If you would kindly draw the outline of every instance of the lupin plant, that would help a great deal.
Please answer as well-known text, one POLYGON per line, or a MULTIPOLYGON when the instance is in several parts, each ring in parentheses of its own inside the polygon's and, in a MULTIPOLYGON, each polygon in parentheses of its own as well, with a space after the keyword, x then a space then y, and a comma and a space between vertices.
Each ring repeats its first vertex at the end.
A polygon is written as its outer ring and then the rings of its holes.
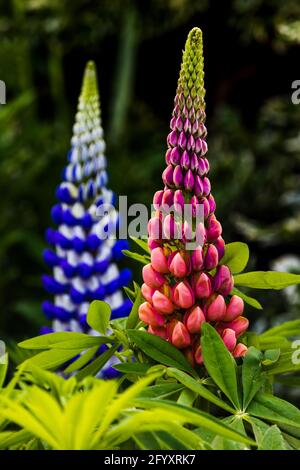
POLYGON ((209 170, 209 162, 207 156, 205 117, 203 54, 202 31, 195 27, 189 34, 186 42, 170 126, 171 130, 167 138, 166 165, 162 178, 165 188, 155 193, 153 201, 155 212, 148 225, 148 243, 151 254, 151 263, 143 267, 143 279, 142 292, 146 301, 139 307, 139 318, 148 325, 148 332, 167 340, 183 352, 192 364, 202 364, 201 339, 201 325, 205 322, 211 323, 221 336, 228 350, 236 357, 243 356, 248 348, 238 339, 248 328, 248 320, 243 316, 244 302, 238 295, 230 295, 234 285, 233 277, 228 266, 222 264, 225 248, 225 243, 222 237, 222 227, 215 214, 216 206, 208 176, 209 170), (185 205, 190 205, 193 217, 190 226, 184 218, 179 225, 176 220, 176 213, 182 214, 185 205), (196 230, 196 244, 192 250, 186 248, 192 228, 196 230), (203 219, 197 223, 196 214, 201 206, 203 219), (165 217, 166 208, 171 210, 165 217))
POLYGON ((127 241, 104 235, 107 231, 116 229, 119 222, 118 211, 114 209, 100 217, 98 210, 104 204, 110 204, 113 208, 115 201, 115 194, 106 187, 107 181, 105 145, 101 123, 100 105, 95 64, 89 61, 85 69, 71 143, 71 149, 68 155, 68 163, 63 172, 63 181, 58 187, 56 194, 59 203, 52 208, 51 216, 58 229, 47 229, 46 238, 52 249, 44 250, 44 258, 49 267, 53 268, 53 276, 43 275, 43 285, 48 292, 54 295, 54 301, 45 301, 42 306, 46 316, 53 321, 51 329, 45 327, 44 332, 55 331, 90 331, 86 319, 89 304, 93 299, 105 300, 112 308, 112 318, 127 316, 131 308, 131 302, 123 297, 122 288, 131 280, 131 271, 125 268, 119 272, 116 262, 123 257, 122 250, 127 247, 127 241))

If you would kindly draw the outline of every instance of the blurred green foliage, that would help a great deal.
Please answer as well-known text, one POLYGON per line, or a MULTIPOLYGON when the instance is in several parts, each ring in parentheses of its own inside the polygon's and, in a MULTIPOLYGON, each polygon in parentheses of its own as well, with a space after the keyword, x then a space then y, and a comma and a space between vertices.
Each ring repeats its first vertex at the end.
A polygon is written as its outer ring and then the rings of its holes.
MULTIPOLYGON (((54 201, 54 192, 66 159, 82 72, 86 59, 95 59, 98 67, 111 187, 119 194, 128 194, 130 203, 143 202, 150 204, 153 192, 161 186, 161 172, 164 165, 165 142, 180 63, 180 52, 189 29, 196 25, 203 29, 205 45, 208 141, 213 190, 218 206, 218 216, 223 223, 226 241, 243 240, 249 243, 253 256, 249 268, 268 269, 279 256, 297 253, 300 228, 299 166, 300 154, 300 107, 291 103, 291 82, 295 80, 299 53, 299 24, 300 4, 295 0, 238 0, 218 2, 178 0, 100 0, 9 0, 0 6, 0 79, 7 83, 7 104, 0 107, 0 214, 0 336, 5 339, 19 339, 36 334, 44 319, 39 306, 43 295, 39 276, 45 269, 41 257, 45 229, 50 223, 50 208, 54 201)), ((258 294, 265 308, 259 315, 267 322, 283 314, 289 315, 290 305, 285 295, 258 294)), ((140 279, 139 266, 134 266, 136 281, 140 279)), ((249 311, 250 320, 256 318, 256 313, 249 311)))

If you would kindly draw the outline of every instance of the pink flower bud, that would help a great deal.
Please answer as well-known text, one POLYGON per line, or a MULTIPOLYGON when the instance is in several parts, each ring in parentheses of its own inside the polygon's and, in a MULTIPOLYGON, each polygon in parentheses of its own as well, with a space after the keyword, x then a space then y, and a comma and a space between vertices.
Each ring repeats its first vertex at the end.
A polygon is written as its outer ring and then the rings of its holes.
POLYGON ((210 244, 208 247, 205 257, 205 269, 209 271, 213 269, 217 266, 218 262, 218 252, 214 245, 210 244))
POLYGON ((202 310, 199 306, 197 306, 188 311, 184 316, 184 321, 186 326, 188 330, 191 334, 200 334, 201 330, 202 323, 206 322, 205 321, 205 316, 202 310))
POLYGON ((186 328, 182 322, 178 321, 174 328, 172 335, 172 344, 179 349, 183 349, 187 347, 191 344, 191 339, 189 333, 186 328))
POLYGON ((190 169, 193 171, 197 171, 198 169, 198 158, 196 154, 194 153, 193 153, 190 160, 190 169))
POLYGON ((162 225, 160 220, 159 217, 155 216, 151 218, 148 223, 148 234, 150 238, 154 240, 161 239, 162 235, 162 225))
POLYGON ((216 209, 216 205, 214 197, 210 194, 207 199, 209 203, 210 209, 210 213, 214 213, 216 209))
POLYGON ((190 200, 190 203, 192 207, 192 216, 195 217, 198 215, 197 212, 199 207, 200 207, 198 199, 196 195, 193 195, 190 200))
POLYGON ((202 246, 203 246, 206 241, 206 231, 203 223, 201 222, 200 221, 196 228, 195 237, 196 235, 196 241, 197 245, 202 246))
POLYGON ((164 191, 162 190, 155 192, 153 199, 153 205, 156 211, 157 210, 161 207, 164 191))
POLYGON ((197 138, 195 142, 195 151, 198 155, 200 153, 201 155, 202 149, 202 140, 201 138, 197 138))
POLYGON ((183 128, 183 122, 180 116, 178 116, 176 120, 176 124, 175 124, 178 131, 181 132, 183 128))
POLYGON ((190 133, 191 131, 191 124, 188 118, 187 118, 184 123, 184 132, 186 133, 190 133))
POLYGON ((209 220, 208 227, 206 232, 207 234, 207 238, 209 242, 213 242, 217 240, 220 236, 222 232, 222 227, 220 223, 213 217, 212 216, 209 220))
POLYGON ((218 266, 217 271, 214 277, 214 290, 226 296, 230 293, 233 287, 233 278, 229 269, 226 265, 220 265, 222 266, 218 266))
POLYGON ((184 186, 186 190, 191 191, 193 191, 192 190, 194 186, 194 178, 193 174, 191 170, 188 170, 184 178, 184 186))
POLYGON ((172 320, 167 323, 166 328, 166 332, 167 340, 171 342, 172 338, 172 335, 175 327, 178 322, 178 320, 174 318, 172 320))
POLYGON ((210 207, 208 201, 205 197, 204 197, 200 199, 199 203, 203 205, 203 212, 205 220, 209 215, 210 213, 210 207))
POLYGON ((211 189, 211 185, 209 179, 206 177, 204 177, 203 180, 203 192, 204 196, 208 196, 210 193, 211 189))
POLYGON ((193 277, 196 297, 200 299, 205 298, 211 297, 212 291, 211 283, 210 279, 206 273, 198 273, 193 277))
POLYGON ((162 326, 165 322, 165 318, 156 311, 149 302, 145 302, 140 305, 139 310, 139 316, 140 320, 149 325, 156 326, 162 326))
POLYGON ((167 138, 167 142, 169 146, 174 147, 177 145, 177 140, 178 140, 177 136, 177 132, 174 130, 170 133, 169 134, 167 138))
POLYGON ((218 252, 218 258, 220 262, 223 257, 225 252, 225 243, 222 237, 219 237, 214 243, 215 246, 218 252))
POLYGON ((179 164, 180 162, 181 157, 179 149, 176 147, 172 149, 170 155, 170 163, 171 163, 175 166, 179 164))
POLYGON ((248 349, 244 344, 240 343, 238 343, 235 348, 233 352, 233 356, 236 357, 243 357, 247 353, 248 349))
POLYGON ((185 242, 190 241, 193 239, 193 230, 190 224, 186 221, 183 223, 182 230, 182 236, 185 242))
POLYGON ((226 310, 226 313, 223 320, 227 322, 233 321, 234 320, 242 314, 244 310, 244 303, 243 299, 236 295, 233 295, 231 298, 226 310))
POLYGON ((198 246, 193 252, 191 256, 192 266, 194 271, 200 271, 202 268, 203 270, 203 250, 201 246, 198 246))
POLYGON ((165 185, 171 187, 173 186, 173 167, 170 163, 164 171, 162 175, 162 179, 165 185))
POLYGON ((182 212, 184 208, 185 201, 184 199, 183 192, 180 190, 176 190, 174 194, 174 207, 177 212, 182 213, 182 212))
POLYGON ((225 345, 230 352, 232 352, 234 349, 236 345, 236 336, 235 331, 229 328, 225 328, 222 334, 222 339, 225 345))
POLYGON ((168 190, 165 190, 163 195, 162 202, 162 207, 166 206, 169 208, 173 206, 174 195, 172 190, 170 189, 166 189, 168 190))
POLYGON ((190 151, 194 151, 195 147, 195 140, 193 136, 194 135, 190 135, 187 142, 187 150, 190 151))
POLYGON ((185 281, 177 284, 174 291, 174 300, 176 304, 180 307, 184 309, 190 308, 194 303, 195 301, 195 297, 192 289, 187 281, 185 281))
POLYGON ((248 329, 249 323, 248 319, 242 316, 239 316, 234 320, 225 324, 227 328, 230 328, 234 330, 236 334, 237 338, 238 337, 241 335, 248 329))
POLYGON ((143 267, 142 274, 143 279, 145 283, 151 287, 156 288, 158 288, 162 286, 165 281, 165 280, 164 276, 155 270, 154 269, 151 264, 148 264, 143 267))
POLYGON ((152 250, 151 255, 151 264, 155 271, 159 272, 164 274, 169 272, 168 265, 168 260, 166 256, 162 247, 159 247, 152 250))
POLYGON ((169 240, 172 239, 176 239, 180 238, 180 231, 178 226, 175 222, 173 216, 169 213, 164 219, 163 224, 163 228, 164 238, 169 240))
POLYGON ((152 302, 152 298, 155 291, 155 289, 150 287, 150 286, 146 285, 148 284, 143 283, 141 287, 141 291, 143 296, 147 301, 151 303, 152 302))
POLYGON ((196 175, 194 183, 194 192, 196 196, 201 197, 203 193, 203 184, 200 176, 196 175))
POLYGON ((184 132, 181 132, 178 139, 178 146, 184 150, 186 148, 187 140, 185 135, 184 132))
POLYGON ((165 155, 165 160, 167 165, 169 165, 171 163, 170 158, 172 149, 170 148, 168 148, 165 155))
POLYGON ((204 155, 207 153, 208 147, 206 141, 202 139, 201 143, 202 147, 202 149, 200 150, 202 150, 201 154, 204 155))
POLYGON ((158 327, 151 325, 149 325, 148 330, 149 333, 160 337, 165 340, 167 339, 166 333, 166 329, 164 326, 158 327))
POLYGON ((179 165, 177 165, 174 170, 173 177, 173 182, 176 187, 179 188, 182 186, 183 180, 183 176, 181 168, 179 165))
MULTIPOLYGON (((211 322, 215 321, 219 321, 222 320, 226 312, 226 304, 223 296, 222 295, 218 295, 210 304, 207 309, 206 314, 206 319, 211 322)), ((229 324, 228 327, 230 327, 229 324)))
POLYGON ((160 292, 161 291, 156 290, 153 296, 152 301, 154 307, 159 313, 164 314, 170 314, 174 311, 174 307, 171 301, 167 296, 160 292))
POLYGON ((183 169, 188 170, 190 166, 190 160, 188 152, 185 150, 182 155, 181 158, 180 164, 183 169))
POLYGON ((201 346, 198 346, 195 351, 194 355, 195 361, 197 364, 202 365, 203 363, 202 349, 201 346))
POLYGON ((188 272, 188 269, 185 261, 182 255, 178 252, 177 252, 174 257, 173 257, 171 262, 169 268, 171 272, 175 277, 182 278, 186 276, 188 272))
POLYGON ((200 176, 204 176, 205 175, 207 171, 205 162, 203 158, 199 158, 201 159, 198 159, 198 173, 200 176))

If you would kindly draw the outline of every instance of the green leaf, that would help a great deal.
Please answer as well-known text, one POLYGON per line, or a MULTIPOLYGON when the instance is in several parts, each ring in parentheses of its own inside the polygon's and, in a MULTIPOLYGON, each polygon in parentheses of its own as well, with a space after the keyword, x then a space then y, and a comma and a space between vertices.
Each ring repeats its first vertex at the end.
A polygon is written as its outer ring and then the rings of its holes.
POLYGON ((225 253, 220 263, 228 266, 232 273, 238 273, 244 270, 248 262, 249 258, 249 249, 246 243, 239 242, 234 242, 225 245, 225 253))
POLYGON ((230 295, 236 295, 242 298, 244 301, 246 303, 254 308, 259 309, 257 310, 262 310, 263 308, 259 301, 258 301, 254 298, 247 295, 235 287, 234 287, 231 292, 230 295))
POLYGON ((202 333, 201 342, 203 358, 205 366, 210 376, 238 410, 240 408, 237 386, 236 363, 232 356, 229 352, 215 329, 209 323, 204 323, 202 326, 202 333))
POLYGON ((130 313, 127 319, 126 326, 127 329, 134 329, 137 324, 139 320, 138 311, 143 299, 140 287, 135 283, 134 285, 136 294, 135 300, 130 313))
POLYGON ((173 395, 183 390, 184 388, 181 384, 175 383, 162 383, 144 388, 139 395, 139 397, 146 398, 163 398, 168 396, 173 395))
POLYGON ((166 372, 168 376, 174 378, 184 385, 187 388, 198 394, 198 395, 225 410, 231 413, 235 413, 235 411, 232 407, 215 395, 209 390, 201 384, 184 372, 177 369, 171 368, 167 368, 166 372))
POLYGON ((19 347, 32 350, 37 349, 42 350, 55 348, 66 349, 79 349, 86 348, 97 345, 95 344, 111 343, 112 339, 105 337, 92 337, 88 335, 82 333, 70 332, 58 332, 38 336, 22 342, 18 344, 19 347))
POLYGON ((194 370, 180 351, 172 345, 159 337, 140 330, 128 330, 127 332, 130 339, 133 342, 147 355, 159 363, 180 369, 192 374, 196 374, 194 370))
POLYGON ((287 448, 282 435, 279 429, 276 425, 274 425, 270 427, 269 428, 265 433, 258 448, 258 450, 287 450, 287 448))
POLYGON ((121 372, 126 374, 130 374, 145 375, 149 369, 153 365, 144 363, 140 363, 134 362, 136 363, 126 363, 114 364, 113 368, 121 372))
POLYGON ((87 315, 87 322, 91 328, 100 333, 105 335, 107 331, 111 314, 111 308, 108 303, 103 301, 95 300, 90 303, 87 315))
POLYGON ((300 275, 285 272, 265 271, 257 271, 255 272, 251 272, 240 274, 234 276, 234 284, 251 288, 264 289, 272 289, 279 290, 287 287, 293 285, 300 283, 300 275))
POLYGON ((141 406, 147 408, 157 407, 169 410, 175 412, 180 420, 183 420, 187 423, 202 427, 207 430, 220 435, 226 438, 251 445, 255 445, 255 442, 251 440, 247 437, 235 431, 228 426, 224 424, 218 419, 209 414, 194 408, 184 406, 169 400, 151 399, 145 399, 137 398, 132 402, 137 406, 141 406))
POLYGON ((57 369, 60 365, 64 364, 71 359, 78 355, 78 349, 68 349, 66 350, 52 349, 45 351, 41 352, 34 356, 26 360, 24 364, 29 363, 47 370, 50 369, 57 369))
POLYGON ((258 393, 252 401, 248 407, 247 411, 249 414, 254 416, 276 424, 280 427, 283 425, 291 426, 300 429, 300 412, 298 408, 286 401, 269 394, 262 393, 258 393))
POLYGON ((117 349, 118 349, 119 345, 115 345, 110 348, 103 353, 92 362, 79 371, 75 376, 77 381, 79 382, 88 376, 94 376, 100 371, 113 355, 117 349))
POLYGON ((134 237, 130 237, 132 241, 133 241, 140 247, 149 255, 150 250, 149 249, 147 241, 134 237))
POLYGON ((94 357, 97 352, 99 348, 98 346, 94 347, 93 347, 86 351, 81 354, 80 357, 70 364, 64 371, 64 373, 68 374, 79 370, 83 367, 94 357))
POLYGON ((122 250, 122 253, 126 256, 145 265, 149 263, 150 261, 150 257, 148 256, 142 255, 138 253, 132 252, 128 250, 122 250))
POLYGON ((265 351, 263 361, 262 359, 262 364, 265 366, 271 365, 275 363, 279 360, 281 352, 280 349, 270 349, 265 351))
POLYGON ((250 347, 244 358, 242 368, 242 374, 243 396, 243 410, 246 410, 249 404, 255 395, 261 387, 264 381, 264 376, 262 375, 262 371, 261 362, 263 358, 263 353, 255 348, 254 347, 250 347))

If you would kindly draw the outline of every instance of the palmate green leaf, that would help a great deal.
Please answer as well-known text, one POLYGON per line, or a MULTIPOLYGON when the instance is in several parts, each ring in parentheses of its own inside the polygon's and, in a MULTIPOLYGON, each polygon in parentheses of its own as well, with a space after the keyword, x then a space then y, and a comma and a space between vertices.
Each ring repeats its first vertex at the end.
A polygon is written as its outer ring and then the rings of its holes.
POLYGON ((174 367, 192 374, 192 375, 196 375, 194 370, 180 351, 172 345, 159 337, 140 330, 128 330, 127 332, 129 337, 131 341, 137 345, 145 354, 153 359, 159 363, 169 366, 174 367))
POLYGON ((244 270, 248 262, 249 258, 249 249, 247 244, 240 242, 232 242, 234 243, 229 243, 225 245, 225 253, 220 263, 228 266, 232 273, 239 273, 244 270))
POLYGON ((292 337, 300 335, 300 320, 291 320, 293 321, 288 321, 281 324, 277 326, 271 328, 267 330, 260 335, 260 338, 267 338, 275 336, 281 336, 285 338, 292 338, 292 337))
POLYGON ((133 241, 140 247, 149 255, 150 251, 148 245, 147 240, 143 240, 135 237, 130 237, 132 241, 133 241))
MULTIPOLYGON (((212 446, 214 450, 249 450, 249 446, 244 443, 239 442, 216 435, 212 440, 212 446)), ((235 416, 230 416, 223 419, 222 422, 227 425, 232 429, 236 431, 245 436, 247 436, 244 426, 243 421, 241 417, 235 416)))
POLYGON ((243 286, 251 288, 262 289, 272 289, 279 290, 287 287, 293 285, 300 283, 300 275, 285 272, 265 271, 256 271, 240 274, 234 275, 234 284, 237 286, 243 286))
POLYGON ((138 284, 134 283, 135 293, 135 299, 130 313, 127 319, 126 326, 127 329, 131 329, 135 328, 139 320, 138 311, 140 306, 143 301, 143 299, 140 287, 139 288, 138 284))
POLYGON ((113 342, 111 338, 103 336, 98 336, 96 337, 87 335, 82 333, 70 332, 58 332, 38 336, 24 341, 19 343, 18 346, 22 348, 34 350, 37 349, 42 350, 54 348, 55 349, 83 349, 94 346, 98 344, 109 343, 113 342))
POLYGON ((162 372, 157 372, 141 379, 133 385, 121 393, 114 401, 106 411, 106 412, 102 418, 101 423, 94 435, 91 444, 91 448, 96 447, 98 442, 101 442, 102 437, 107 431, 112 422, 114 421, 122 410, 130 404, 131 400, 135 398, 143 389, 156 379, 162 375, 162 372))
POLYGON ((209 414, 201 411, 197 409, 184 406, 169 400, 151 399, 142 399, 138 398, 132 401, 134 405, 145 408, 150 408, 157 407, 169 410, 177 413, 178 419, 183 420, 188 423, 198 427, 202 427, 207 430, 220 435, 226 438, 245 443, 249 445, 255 445, 255 442, 248 438, 233 430, 228 426, 222 423, 221 421, 209 414))
POLYGON ((141 263, 145 265, 149 263, 150 261, 150 257, 145 255, 142 255, 138 253, 132 252, 128 250, 122 250, 122 252, 125 256, 130 258, 141 263))
POLYGON ((198 395, 230 413, 235 413, 235 411, 232 407, 215 395, 207 388, 184 372, 174 368, 168 368, 166 372, 168 376, 176 379, 187 388, 198 394, 198 395))
POLYGON ((235 407, 238 409, 240 408, 237 385, 237 370, 235 361, 229 352, 215 329, 209 323, 204 323, 202 326, 202 333, 201 342, 203 358, 205 366, 210 376, 235 407))
POLYGON ((300 412, 298 408, 286 401, 272 395, 259 392, 252 401, 248 407, 247 412, 251 415, 256 417, 278 425, 279 427, 284 426, 290 426, 294 428, 300 429, 300 412))
POLYGON ((276 425, 272 425, 274 426, 269 427, 263 436, 260 444, 258 448, 258 450, 287 450, 287 446, 286 445, 283 437, 279 429, 276 425))
POLYGON ((87 322, 90 327, 96 331, 104 335, 106 334, 109 324, 111 313, 111 308, 109 304, 103 301, 98 300, 94 300, 90 304, 87 315, 87 322))
POLYGON ((263 353, 255 348, 254 347, 250 347, 244 358, 242 368, 242 374, 243 396, 243 410, 246 410, 249 404, 255 395, 261 387, 264 381, 264 376, 262 370, 261 362, 263 358, 263 353))
POLYGON ((254 298, 247 295, 235 287, 234 287, 230 293, 230 295, 236 295, 242 298, 244 301, 246 303, 254 308, 259 309, 257 310, 262 310, 263 308, 259 301, 254 298))

